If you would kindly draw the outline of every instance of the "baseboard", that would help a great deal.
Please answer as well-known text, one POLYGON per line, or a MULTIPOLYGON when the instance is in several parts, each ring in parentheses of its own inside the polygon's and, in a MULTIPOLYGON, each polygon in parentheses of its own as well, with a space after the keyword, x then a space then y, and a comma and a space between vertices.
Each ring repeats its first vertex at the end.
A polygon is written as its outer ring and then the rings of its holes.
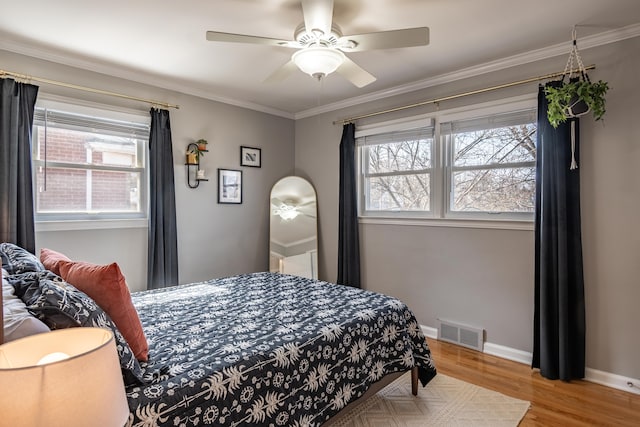
POLYGON ((532 359, 532 353, 493 343, 485 342, 484 345, 484 353, 499 357, 524 364, 531 365, 532 359))
POLYGON ((437 339, 438 333, 437 328, 434 328, 423 325, 420 325, 421 328, 424 335, 429 338, 436 339, 437 339))
MULTIPOLYGON (((584 380, 635 394, 640 394, 640 379, 633 378, 594 369, 586 367, 585 372, 585 376, 584 380)), ((521 363, 531 365, 532 359, 532 353, 493 343, 484 342, 484 353, 521 363)), ((421 329, 427 338, 437 339, 437 328, 421 325, 421 329)))
POLYGON ((640 379, 635 379, 590 368, 586 368, 585 373, 585 380, 602 385, 640 395, 640 379))

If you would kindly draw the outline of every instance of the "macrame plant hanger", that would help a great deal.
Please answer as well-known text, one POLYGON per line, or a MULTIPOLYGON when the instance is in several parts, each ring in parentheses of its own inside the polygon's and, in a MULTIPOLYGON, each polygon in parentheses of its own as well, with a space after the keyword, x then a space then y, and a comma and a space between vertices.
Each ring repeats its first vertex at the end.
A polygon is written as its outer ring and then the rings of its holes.
MULTIPOLYGON (((577 33, 575 25, 572 30, 572 45, 568 59, 563 73, 562 82, 568 75, 569 82, 579 80, 590 82, 590 80, 577 48, 577 33)), ((566 108, 565 114, 570 119, 571 133, 571 150, 572 156, 570 170, 578 169, 578 165, 575 156, 575 127, 576 123, 574 119, 585 114, 589 113, 590 109, 586 104, 577 97, 574 98, 566 108)))

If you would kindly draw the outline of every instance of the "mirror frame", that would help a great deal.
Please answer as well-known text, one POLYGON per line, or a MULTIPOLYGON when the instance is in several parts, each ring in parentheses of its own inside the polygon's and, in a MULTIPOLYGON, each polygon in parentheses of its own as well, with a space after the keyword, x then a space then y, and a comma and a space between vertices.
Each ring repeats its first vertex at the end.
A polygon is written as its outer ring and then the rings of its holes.
POLYGON ((296 275, 309 278, 318 279, 318 259, 317 204, 317 197, 315 189, 309 181, 299 176, 286 176, 277 181, 273 186, 270 195, 269 222, 270 226, 269 241, 269 271, 296 275))

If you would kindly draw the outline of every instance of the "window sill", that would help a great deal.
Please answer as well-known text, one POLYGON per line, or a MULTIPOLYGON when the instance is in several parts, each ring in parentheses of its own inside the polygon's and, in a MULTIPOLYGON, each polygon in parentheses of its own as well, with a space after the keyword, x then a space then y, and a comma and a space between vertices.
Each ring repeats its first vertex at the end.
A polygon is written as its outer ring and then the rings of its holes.
POLYGON ((87 230, 112 229, 148 228, 148 219, 112 219, 110 220, 75 220, 53 221, 37 221, 35 224, 35 232, 58 231, 87 230))
POLYGON ((485 229, 517 230, 534 231, 534 222, 526 220, 512 220, 508 221, 486 220, 454 219, 416 218, 401 218, 379 217, 359 217, 359 224, 415 226, 438 227, 468 228, 485 229))

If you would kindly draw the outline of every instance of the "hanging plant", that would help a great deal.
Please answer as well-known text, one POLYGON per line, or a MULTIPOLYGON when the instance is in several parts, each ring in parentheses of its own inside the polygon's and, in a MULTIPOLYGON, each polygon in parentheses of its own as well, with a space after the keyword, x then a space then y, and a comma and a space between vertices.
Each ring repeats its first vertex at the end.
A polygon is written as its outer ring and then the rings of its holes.
POLYGON ((554 128, 568 119, 581 116, 591 112, 596 120, 600 120, 606 112, 605 103, 605 96, 608 89, 608 83, 601 80, 595 83, 591 82, 582 61, 577 48, 576 33, 575 27, 572 34, 573 38, 572 47, 560 85, 546 85, 545 90, 545 95, 548 102, 548 120, 554 128), (569 82, 563 81, 568 76, 569 82))
POLYGON ((608 83, 601 80, 597 82, 593 83, 587 80, 572 80, 557 87, 551 86, 545 87, 545 93, 548 104, 548 119, 551 125, 555 127, 564 122, 569 118, 577 117, 592 112, 593 116, 595 120, 600 120, 606 112, 605 103, 606 102, 605 95, 609 88, 608 83))

